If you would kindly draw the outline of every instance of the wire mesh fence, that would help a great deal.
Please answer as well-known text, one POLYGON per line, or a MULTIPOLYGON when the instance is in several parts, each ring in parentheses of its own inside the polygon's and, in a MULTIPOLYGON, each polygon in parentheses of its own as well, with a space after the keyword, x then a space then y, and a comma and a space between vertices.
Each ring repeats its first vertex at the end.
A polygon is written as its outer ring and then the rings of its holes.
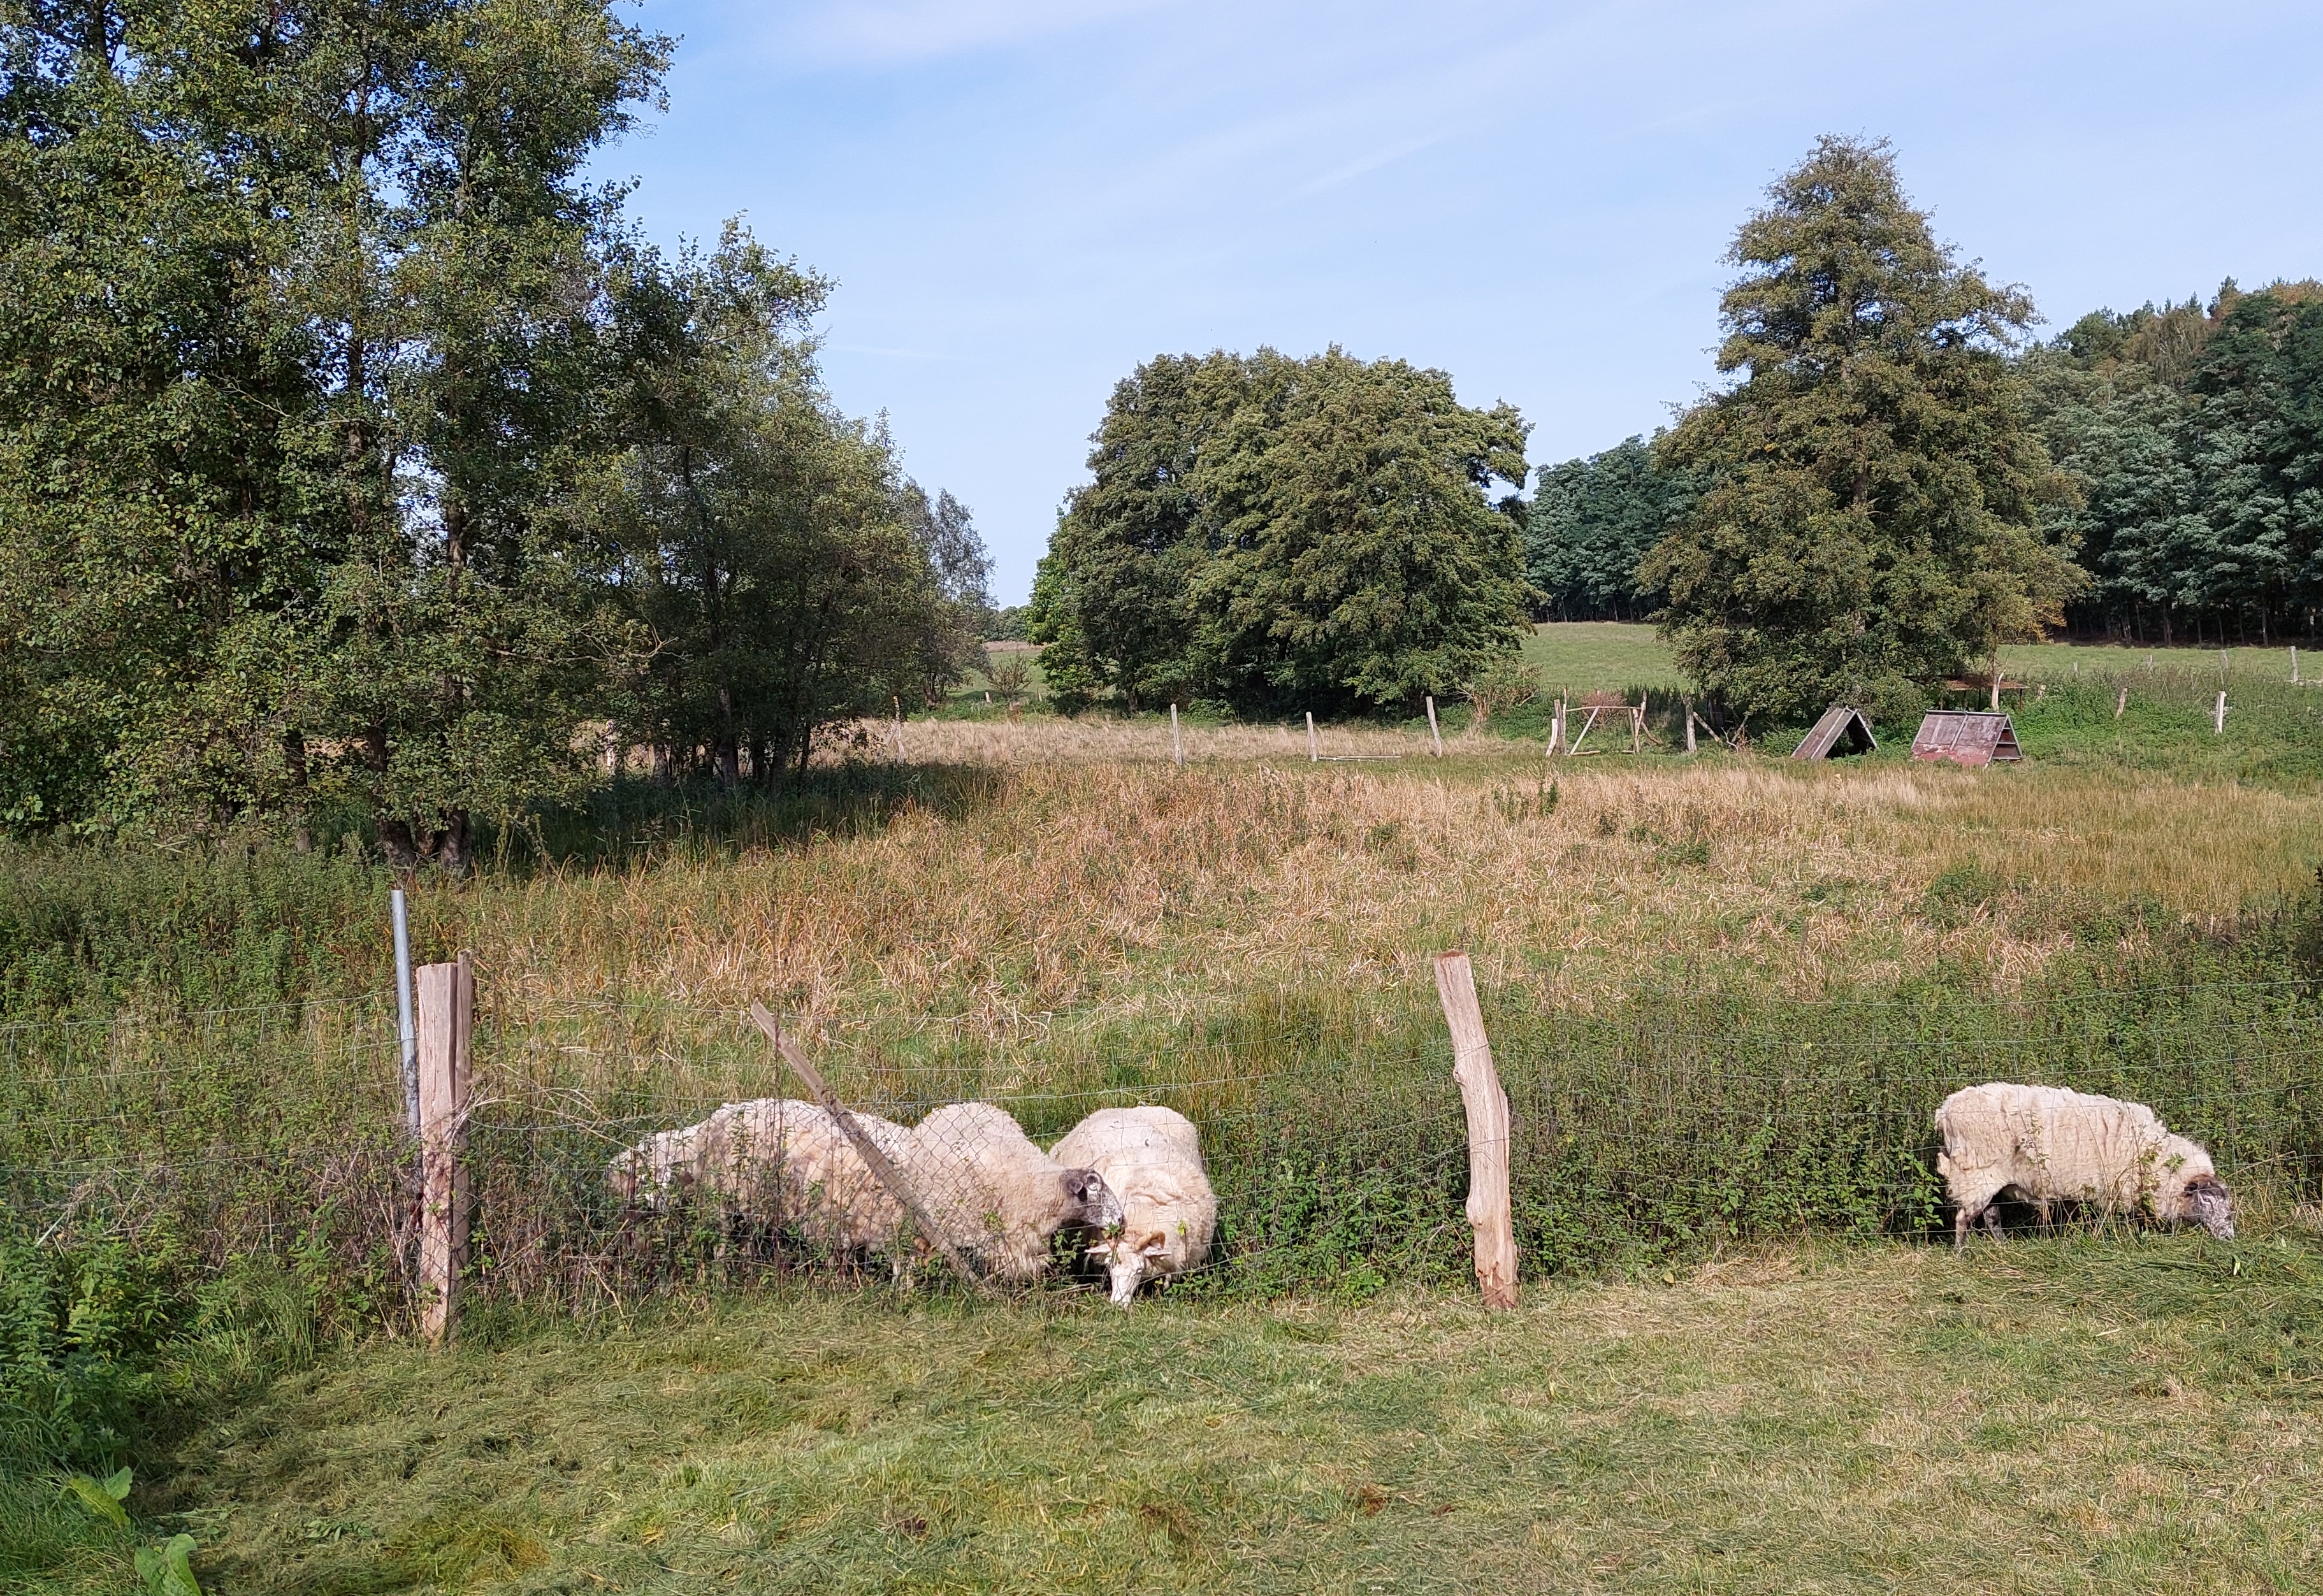
MULTIPOLYGON (((466 1153, 474 1215, 466 1275, 471 1299, 581 1308, 658 1289, 803 1275, 854 1282, 939 1282, 950 1248, 987 1280, 1104 1282, 1085 1252, 1116 1214, 1048 1151, 1094 1111, 1152 1104, 1195 1125, 1217 1217, 1207 1255, 1182 1279, 1192 1289, 1269 1291, 1465 1275, 1467 1130, 1441 1020, 1425 1002, 1382 1015, 1348 1002, 1284 1002, 1171 1028, 1054 1029, 1032 1042, 997 1043, 962 1026, 808 1039, 834 1094, 913 1187, 921 1214, 886 1192, 743 1013, 641 993, 556 1004, 494 991, 487 974, 473 1029, 474 1089, 466 1153)), ((2034 1080, 2142 1101, 2210 1151, 2247 1215, 2282 1215, 2323 1195, 2323 1015, 2308 980, 2291 978, 2101 987, 2010 1003, 1924 995, 1817 1004, 1671 990, 1591 1014, 1487 1004, 1486 1017, 1514 1117, 1511 1198, 1526 1275, 1639 1265, 1731 1243, 1813 1232, 1914 1236, 1946 1234, 1931 1114, 1951 1089, 1988 1079, 2034 1080)), ((367 999, 0 1028, 0 1183, 13 1241, 173 1245, 216 1267, 251 1252, 288 1256, 377 1314, 409 1319, 415 1197, 391 999, 367 999)))

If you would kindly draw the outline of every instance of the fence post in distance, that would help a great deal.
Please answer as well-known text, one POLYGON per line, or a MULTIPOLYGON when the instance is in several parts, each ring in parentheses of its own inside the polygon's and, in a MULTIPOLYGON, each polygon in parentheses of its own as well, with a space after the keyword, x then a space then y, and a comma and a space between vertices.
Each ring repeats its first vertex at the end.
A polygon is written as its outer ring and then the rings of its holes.
POLYGON ((1176 703, 1172 702, 1170 707, 1172 738, 1173 758, 1176 765, 1181 768, 1184 763, 1178 708, 1176 703))
POLYGON ((1443 748, 1434 699, 1428 694, 1426 698, 1427 713, 1430 729, 1435 757, 1443 757, 1443 748))
POLYGON ((1685 752, 1690 757, 1696 753, 1696 739, 1693 702, 1690 699, 1684 699, 1682 704, 1685 720, 1685 752))
POLYGON ((2114 718, 2117 720, 2122 718, 2126 711, 2127 693, 2127 689, 2125 684, 2118 688, 2116 711, 2114 718))
POLYGON ((457 962, 427 965, 417 971, 421 1121, 420 1146, 422 1188, 419 1279, 422 1335, 433 1346, 447 1345, 456 1335, 460 1277, 466 1260, 469 1228, 468 1179, 463 1164, 472 1095, 473 973, 472 957, 464 952, 457 962))
POLYGON ((1466 953, 1455 950, 1437 955, 1434 972, 1455 1050, 1455 1074, 1465 1111, 1470 1161, 1470 1189, 1465 1212, 1474 1234, 1474 1266, 1485 1306, 1497 1309, 1517 1307, 1517 1253, 1513 1237, 1510 1189, 1511 1116, 1508 1099, 1497 1078, 1466 953))
POLYGON ((1318 762, 1319 757, 1318 737, 1314 718, 1311 711, 1308 711, 1305 717, 1309 748, 1310 762, 1318 762))
POLYGON ((2214 735, 2222 735, 2227 708, 2227 694, 2223 690, 2217 694, 2214 711, 2214 735))

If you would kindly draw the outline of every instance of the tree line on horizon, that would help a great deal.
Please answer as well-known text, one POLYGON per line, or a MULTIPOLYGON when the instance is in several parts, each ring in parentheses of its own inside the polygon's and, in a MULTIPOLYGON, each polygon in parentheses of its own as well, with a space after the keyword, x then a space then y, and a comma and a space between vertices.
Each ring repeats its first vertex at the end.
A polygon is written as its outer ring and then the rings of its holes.
POLYGON ((1653 436, 1528 472, 1521 417, 1458 407, 1446 374, 1344 356, 1161 357, 1117 387, 1088 460, 1090 481, 1069 498, 1024 619, 1066 704, 1204 701, 1243 714, 1304 708, 1408 712, 1421 695, 1474 689, 1504 663, 1527 622, 1548 618, 1653 620, 1703 695, 1737 717, 1798 717, 1847 701, 1890 724, 1914 717, 1947 678, 1992 670, 1999 646, 2059 630, 2167 642, 2311 634, 2323 595, 2323 287, 2306 281, 2122 314, 2097 311, 2043 343, 2031 298, 1960 261, 1906 196, 1886 142, 1827 137, 1776 183, 1734 238, 1717 369, 1731 381, 1653 436), (1374 391, 1409 397, 1372 412, 1344 396, 1374 391))
MULTIPOLYGON (((2064 605, 2064 627, 2077 636, 2169 645, 2314 636, 2323 588, 2323 281, 2280 281, 2247 293, 2228 279, 2212 298, 2089 312, 2052 339, 2030 344, 2015 356, 2028 416, 2071 491, 2044 510, 2048 529, 2069 538, 2089 583, 2064 605)), ((1642 620, 1660 610, 1667 595, 1639 576, 1647 555, 1693 506, 1696 480, 1666 456, 1666 430, 1538 471, 1526 528, 1527 575, 1542 594, 1539 619, 1642 620)))
POLYGON ((1784 717, 1842 697, 1892 720, 1942 680, 2074 615, 2130 627, 2312 623, 2322 300, 2300 285, 2081 322, 2052 344, 2031 344, 2032 304, 1939 245, 1882 143, 1824 138, 1737 232, 1718 367, 1730 380, 1662 435, 1532 473, 1517 411, 1461 405, 1446 373, 1345 353, 1157 356, 1116 387, 1022 615, 992 610, 985 550, 966 507, 911 480, 884 425, 844 415, 822 382, 813 324, 833 285, 730 225, 716 243, 656 250, 588 164, 660 97, 672 42, 620 23, 609 0, 289 0, 251 12, 144 0, 0 4, 0 832, 224 831, 255 821, 297 839, 357 825, 392 862, 466 867, 479 831, 585 795, 638 749, 664 779, 778 784, 873 712, 941 702, 1003 628, 1044 642, 1043 674, 1061 708, 1206 703, 1229 713, 1409 713, 1426 695, 1505 700, 1533 617, 1583 610, 1655 619, 1702 693, 1739 716, 1784 717))

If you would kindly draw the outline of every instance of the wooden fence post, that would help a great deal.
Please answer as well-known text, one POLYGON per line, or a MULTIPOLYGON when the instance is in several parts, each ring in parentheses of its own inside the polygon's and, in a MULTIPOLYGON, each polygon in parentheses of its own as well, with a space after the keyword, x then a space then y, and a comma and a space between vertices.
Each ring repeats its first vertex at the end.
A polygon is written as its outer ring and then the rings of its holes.
POLYGON ((1313 714, 1309 710, 1306 714, 1306 722, 1310 757, 1310 762, 1318 762, 1319 758, 1318 736, 1313 714))
POLYGON ((1427 715, 1430 728, 1435 757, 1443 757, 1443 748, 1434 699, 1428 694, 1426 698, 1427 715))
POLYGON ((1499 1309, 1517 1307, 1517 1253, 1513 1237, 1510 1188, 1511 1116, 1508 1099, 1497 1078, 1466 954, 1456 950, 1437 955, 1434 972, 1454 1046, 1455 1073, 1465 1110, 1470 1160, 1470 1189, 1465 1211, 1474 1234, 1474 1265, 1485 1306, 1499 1309))
POLYGON ((446 1345, 455 1337, 461 1271, 466 1263, 469 1234, 469 1183, 464 1164, 472 1092, 472 1042, 474 981, 472 957, 464 951, 456 963, 428 964, 417 971, 421 1137, 422 1194, 419 1277, 422 1333, 430 1344, 446 1345))
POLYGON ((1694 707, 1690 698, 1681 701, 1685 718, 1685 752, 1690 757, 1697 752, 1694 707))
POLYGON ((1184 761, 1180 729, 1178 706, 1173 702, 1170 707, 1171 720, 1172 735, 1173 760, 1178 766, 1182 767, 1184 761))
POLYGON ((993 1288, 977 1272, 939 1227, 907 1181, 834 1096, 815 1066, 786 1035, 762 1004, 752 1003, 751 1018, 851 1143, 861 1160, 958 1273, 980 1297, 993 1297, 993 1288))
POLYGON ((2126 711, 2127 694, 2126 685, 2118 688, 2116 711, 2114 717, 2116 720, 2122 718, 2126 711))
POLYGON ((2223 690, 2217 694, 2214 713, 2214 735, 2222 735, 2227 707, 2227 694, 2223 690))

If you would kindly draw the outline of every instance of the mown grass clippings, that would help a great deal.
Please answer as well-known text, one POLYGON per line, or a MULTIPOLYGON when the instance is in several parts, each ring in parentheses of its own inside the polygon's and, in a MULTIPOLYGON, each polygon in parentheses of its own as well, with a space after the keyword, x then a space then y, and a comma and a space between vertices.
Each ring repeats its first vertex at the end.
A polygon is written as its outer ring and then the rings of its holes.
POLYGON ((699 1588, 706 1582, 760 1590, 1569 1590, 2006 1588, 2034 1591, 2309 1589, 2323 1564, 2323 1454, 2312 1433, 2313 1366, 2269 1349, 2323 1334, 2323 1261, 2308 1243, 2157 1238, 2121 1243, 2073 1240, 1950 1250, 1809 1248, 1731 1256, 1666 1286, 1535 1289, 1519 1313, 1490 1316, 1463 1298, 1403 1290, 1357 1308, 1324 1302, 982 1307, 785 1293, 647 1314, 623 1327, 531 1322, 443 1357, 385 1348, 300 1376, 191 1441, 176 1458, 173 1500, 239 1503, 204 1569, 225 1590, 699 1588), (363 1528, 317 1539, 305 1527, 345 1519, 363 1528))

